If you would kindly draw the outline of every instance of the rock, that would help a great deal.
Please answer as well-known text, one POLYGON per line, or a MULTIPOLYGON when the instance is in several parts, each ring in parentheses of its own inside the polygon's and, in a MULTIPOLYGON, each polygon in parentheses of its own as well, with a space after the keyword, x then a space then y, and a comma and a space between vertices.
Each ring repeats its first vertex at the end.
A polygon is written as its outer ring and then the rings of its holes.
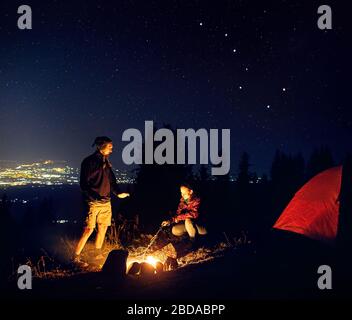
POLYGON ((160 262, 157 262, 156 265, 156 273, 158 274, 163 272, 164 265, 160 262))
POLYGON ((140 275, 143 276, 153 276, 155 274, 155 270, 154 266, 146 262, 142 262, 140 265, 140 275))
POLYGON ((128 251, 122 250, 112 250, 109 254, 103 266, 102 270, 103 274, 108 276, 112 278, 113 279, 119 279, 126 275, 126 266, 128 254, 128 251))
POLYGON ((165 261, 163 270, 165 271, 169 271, 174 270, 178 268, 178 263, 176 259, 169 257, 165 261))
POLYGON ((128 271, 127 273, 131 275, 136 275, 140 272, 141 268, 140 264, 137 262, 133 262, 129 267, 128 271))

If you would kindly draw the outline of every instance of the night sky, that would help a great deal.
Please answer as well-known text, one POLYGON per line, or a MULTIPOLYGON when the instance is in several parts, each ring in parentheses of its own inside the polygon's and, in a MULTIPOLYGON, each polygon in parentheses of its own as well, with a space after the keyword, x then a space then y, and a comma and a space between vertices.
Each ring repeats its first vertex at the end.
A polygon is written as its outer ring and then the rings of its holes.
POLYGON ((346 151, 351 148, 352 126, 348 69, 350 38, 346 28, 345 7, 332 1, 180 1, 19 1, 2 0, 0 6, 0 159, 27 161, 42 159, 67 160, 73 166, 78 166, 82 159, 93 151, 91 145, 96 135, 108 135, 114 140, 116 149, 111 159, 116 168, 130 169, 121 163, 122 134, 125 129, 135 127, 143 130, 145 120, 153 120, 158 125, 169 124, 175 128, 231 128, 231 171, 236 172, 240 154, 246 150, 250 155, 253 169, 260 173, 268 171, 276 149, 291 153, 301 152, 307 157, 316 146, 329 145, 337 161, 341 161, 346 151), (333 30, 323 31, 317 28, 317 8, 323 4, 330 4, 333 12, 333 30), (33 13, 33 29, 21 31, 17 27, 17 7, 22 4, 31 5, 33 13))

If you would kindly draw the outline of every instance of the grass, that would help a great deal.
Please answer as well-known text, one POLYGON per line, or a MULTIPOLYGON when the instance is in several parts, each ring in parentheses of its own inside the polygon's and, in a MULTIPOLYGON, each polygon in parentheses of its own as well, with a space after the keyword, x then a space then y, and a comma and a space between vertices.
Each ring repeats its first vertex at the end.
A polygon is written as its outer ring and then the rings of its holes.
MULTIPOLYGON (((36 278, 44 279, 63 278, 72 276, 79 273, 94 272, 100 271, 110 251, 118 249, 123 249, 129 251, 129 259, 140 261, 154 235, 140 233, 137 235, 123 235, 124 229, 119 229, 113 224, 107 234, 103 250, 104 259, 95 261, 96 253, 94 245, 94 241, 88 241, 82 253, 82 260, 89 263, 89 267, 85 269, 76 269, 71 262, 77 239, 61 236, 57 237, 56 240, 45 248, 40 249, 40 253, 29 257, 23 254, 13 256, 11 260, 12 266, 12 272, 10 276, 10 280, 16 279, 17 275, 17 269, 19 265, 26 264, 32 268, 32 275, 36 278), (129 242, 124 246, 120 238, 129 239, 129 242)), ((201 246, 196 250, 192 250, 178 259, 179 267, 185 267, 189 265, 200 264, 214 259, 225 254, 227 250, 232 250, 251 243, 244 232, 239 237, 233 237, 223 232, 223 241, 219 241, 210 246, 201 246)), ((160 249, 169 243, 179 243, 183 241, 187 243, 187 239, 177 238, 166 232, 151 247, 147 255, 154 255, 163 263, 166 258, 165 254, 160 253, 160 249)))

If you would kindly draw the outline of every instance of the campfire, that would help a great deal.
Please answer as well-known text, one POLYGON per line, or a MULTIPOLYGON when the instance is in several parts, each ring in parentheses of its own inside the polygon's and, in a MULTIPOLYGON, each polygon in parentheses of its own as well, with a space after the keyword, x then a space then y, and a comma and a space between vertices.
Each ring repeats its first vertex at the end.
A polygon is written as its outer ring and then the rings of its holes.
POLYGON ((221 242, 211 248, 207 247, 200 247, 196 250, 191 250, 187 244, 173 243, 170 242, 161 248, 159 245, 152 247, 161 229, 160 227, 158 231, 154 236, 149 239, 149 243, 137 247, 132 245, 128 250, 115 250, 111 251, 103 267, 102 271, 106 273, 115 273, 117 269, 121 271, 120 276, 130 275, 137 278, 147 276, 157 276, 167 271, 172 271, 186 266, 192 264, 196 264, 203 263, 223 255, 225 250, 236 247, 238 243, 234 244, 221 242), (174 245, 177 245, 177 252, 174 245), (109 263, 110 255, 111 258, 109 263))
POLYGON ((164 271, 164 264, 157 258, 153 256, 150 255, 145 258, 141 257, 142 258, 128 258, 126 263, 127 269, 126 269, 128 274, 134 275, 155 274, 159 273, 163 271, 164 271))
POLYGON ((172 244, 170 243, 161 249, 154 252, 150 254, 135 254, 131 253, 127 259, 126 268, 128 274, 133 275, 158 274, 164 271, 169 271, 173 270, 177 268, 178 264, 176 259, 177 255, 176 251, 172 244))
POLYGON ((152 256, 148 256, 145 261, 146 262, 154 266, 155 269, 158 261, 158 260, 152 256))
POLYGON ((153 275, 162 273, 164 271, 170 271, 176 269, 178 265, 176 258, 177 254, 174 246, 170 243, 161 249, 156 251, 151 255, 147 254, 157 238, 163 227, 161 225, 158 230, 154 236, 150 240, 148 246, 144 249, 142 255, 129 255, 127 259, 126 266, 127 274, 134 275, 153 275))

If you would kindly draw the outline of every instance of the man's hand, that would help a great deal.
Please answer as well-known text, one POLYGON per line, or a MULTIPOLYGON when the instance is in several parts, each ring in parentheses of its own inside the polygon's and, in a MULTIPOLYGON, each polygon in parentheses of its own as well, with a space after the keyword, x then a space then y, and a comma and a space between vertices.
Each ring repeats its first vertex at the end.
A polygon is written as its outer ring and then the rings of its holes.
POLYGON ((166 220, 162 222, 161 226, 164 227, 168 226, 172 223, 168 220, 166 220))
POLYGON ((128 193, 121 193, 116 196, 121 199, 131 196, 130 195, 129 193, 128 193))

